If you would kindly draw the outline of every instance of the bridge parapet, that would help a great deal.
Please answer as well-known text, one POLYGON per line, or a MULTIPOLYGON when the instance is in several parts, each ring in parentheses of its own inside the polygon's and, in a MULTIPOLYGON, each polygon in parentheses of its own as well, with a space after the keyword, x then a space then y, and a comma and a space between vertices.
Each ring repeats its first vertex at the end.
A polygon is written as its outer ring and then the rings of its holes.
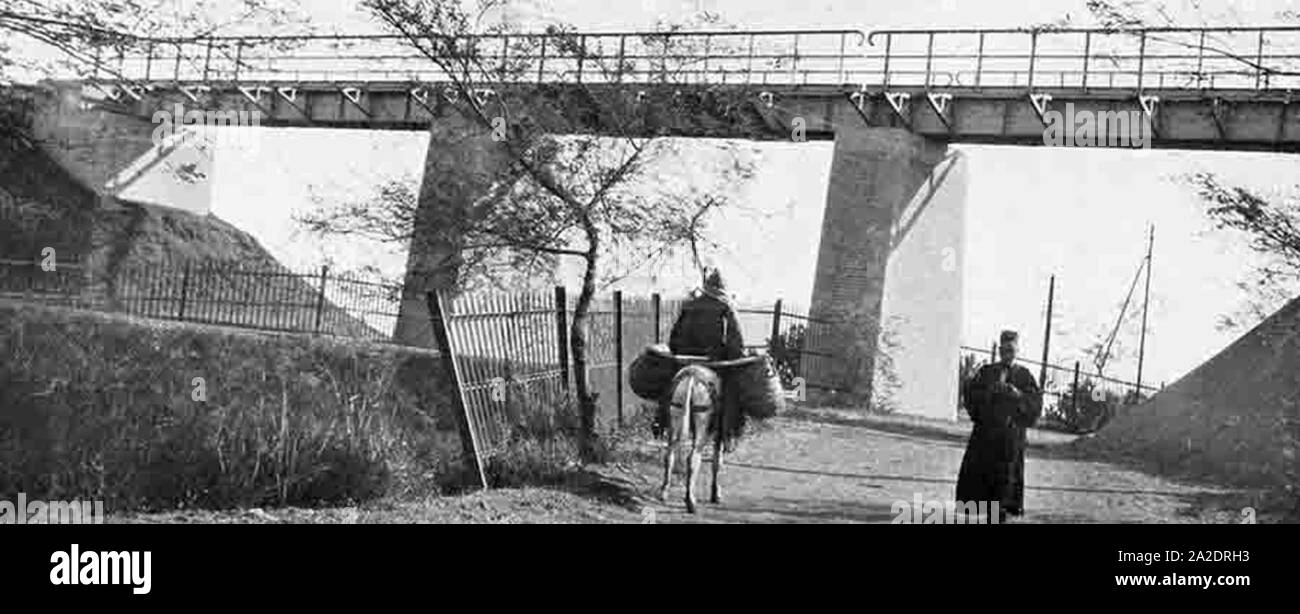
MULTIPOLYGON (((486 72, 475 76, 479 81, 533 83, 645 83, 798 84, 857 83, 864 75, 865 31, 845 30, 792 30, 660 32, 587 32, 506 34, 445 39, 439 47, 468 51, 486 72)), ((119 81, 191 83, 338 81, 385 82, 449 82, 451 77, 402 35, 346 35, 342 36, 218 37, 182 40, 140 40, 116 50, 102 63, 96 77, 119 81)))
MULTIPOLYGON (((126 112, 148 117, 163 103, 261 112, 265 125, 335 126, 380 129, 425 129, 443 98, 452 101, 467 74, 476 92, 533 97, 543 83, 624 90, 635 95, 736 94, 769 129, 759 138, 829 138, 848 121, 875 127, 903 127, 917 134, 950 142, 1046 144, 1054 126, 1118 113, 1151 130, 1142 146, 1295 151, 1300 145, 1300 116, 1291 97, 1300 86, 1300 26, 1219 28, 1071 29, 796 30, 731 30, 671 32, 550 32, 417 40, 391 35, 221 37, 175 40, 122 37, 97 52, 94 75, 79 74, 73 87, 97 89, 126 112)), ((707 134, 674 127, 677 136, 753 135, 751 131, 717 129, 707 134)))
POLYGON ((988 29, 888 30, 869 33, 867 56, 874 59, 872 82, 885 87, 947 87, 1051 89, 1064 88, 1083 90, 1121 88, 1141 92, 1153 89, 1266 90, 1290 90, 1300 88, 1300 28, 1289 26, 1267 27, 1104 29, 988 29))
MULTIPOLYGON (((582 32, 503 34, 448 39, 456 49, 473 49, 487 72, 480 80, 532 83, 647 83, 666 82, 787 86, 850 85, 866 88, 923 88, 1130 89, 1290 90, 1300 88, 1300 26, 1263 27, 1100 29, 1041 28, 1037 29, 818 30, 731 30, 680 32, 582 32)), ((219 37, 178 40, 128 38, 131 42, 98 52, 95 79, 146 83, 447 82, 451 78, 406 38, 395 35, 332 35, 324 36, 219 37)))

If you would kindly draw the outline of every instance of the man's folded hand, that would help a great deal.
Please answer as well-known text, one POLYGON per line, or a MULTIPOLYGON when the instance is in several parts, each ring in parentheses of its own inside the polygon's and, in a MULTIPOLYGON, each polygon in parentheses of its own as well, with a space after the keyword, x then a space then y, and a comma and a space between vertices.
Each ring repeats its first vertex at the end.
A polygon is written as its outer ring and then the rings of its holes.
POLYGON ((1020 390, 1010 383, 998 382, 992 386, 992 390, 996 393, 1006 394, 1013 397, 1020 397, 1022 394, 1020 390))

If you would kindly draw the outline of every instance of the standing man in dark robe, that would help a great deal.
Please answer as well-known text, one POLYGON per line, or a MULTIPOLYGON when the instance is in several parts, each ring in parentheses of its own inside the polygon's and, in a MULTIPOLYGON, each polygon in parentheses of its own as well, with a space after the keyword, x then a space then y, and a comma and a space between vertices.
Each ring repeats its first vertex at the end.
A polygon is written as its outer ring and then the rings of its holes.
POLYGON ((1027 446, 1026 430, 1035 424, 1041 414, 1042 405, 1041 390, 1032 373, 1025 367, 1014 363, 1018 348, 1018 333, 1008 330, 1001 333, 999 348, 1000 362, 984 365, 968 383, 966 393, 966 410, 974 424, 961 466, 956 491, 956 500, 961 504, 998 503, 998 522, 1004 521, 1008 515, 1018 517, 1023 515, 1025 450, 1027 446))
MULTIPOLYGON (((711 361, 731 360, 744 357, 744 344, 734 306, 727 294, 724 280, 716 267, 704 271, 703 285, 699 292, 682 306, 669 337, 669 348, 673 355, 705 356, 711 361)), ((739 393, 734 381, 735 377, 725 369, 718 369, 717 373, 721 382, 722 412, 715 412, 715 419, 722 425, 730 448, 730 440, 739 428, 739 393)), ((666 400, 660 403, 659 416, 655 428, 657 435, 667 423, 668 404, 666 400)))

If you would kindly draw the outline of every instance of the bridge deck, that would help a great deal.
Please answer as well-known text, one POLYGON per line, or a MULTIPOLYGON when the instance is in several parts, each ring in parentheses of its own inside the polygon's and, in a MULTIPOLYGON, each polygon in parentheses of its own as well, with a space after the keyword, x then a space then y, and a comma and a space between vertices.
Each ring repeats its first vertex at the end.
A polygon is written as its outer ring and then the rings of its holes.
POLYGON ((185 40, 124 38, 109 52, 101 50, 86 84, 108 98, 141 111, 176 102, 261 112, 267 125, 345 126, 417 130, 434 116, 428 97, 447 91, 456 80, 470 83, 476 91, 516 91, 541 84, 640 90, 714 88, 753 90, 756 107, 771 127, 772 138, 785 138, 793 118, 804 118, 810 138, 824 138, 851 116, 872 125, 901 125, 940 139, 1013 143, 1040 141, 1052 111, 1135 112, 1153 127, 1153 146, 1291 149, 1300 134, 1290 97, 1300 84, 1300 27, 1200 28, 1005 30, 787 30, 678 32, 590 32, 498 35, 424 41, 392 36, 220 37, 185 40))

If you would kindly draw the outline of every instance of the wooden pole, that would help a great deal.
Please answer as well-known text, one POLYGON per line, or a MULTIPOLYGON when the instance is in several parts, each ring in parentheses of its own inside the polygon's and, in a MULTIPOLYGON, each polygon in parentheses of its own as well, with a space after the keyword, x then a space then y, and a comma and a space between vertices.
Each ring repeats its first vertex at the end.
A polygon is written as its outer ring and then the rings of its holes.
POLYGON ((778 299, 775 303, 773 312, 773 316, 771 330, 771 339, 770 344, 774 345, 781 342, 780 335, 780 324, 782 312, 782 300, 778 299))
POLYGON ((323 265, 320 274, 320 286, 316 308, 315 321, 315 325, 314 329, 316 333, 320 332, 322 322, 323 308, 325 300, 325 291, 328 278, 328 265, 323 265))
POLYGON ((1049 353, 1054 295, 1054 283, 1055 277, 1053 274, 1050 279, 1046 321, 1043 345, 1042 362, 1040 373, 1040 389, 1045 388, 1046 384, 1047 365, 1049 358, 1049 353))
POLYGON ((654 293, 652 296, 654 339, 654 343, 657 344, 661 342, 661 333, 660 329, 661 321, 661 297, 659 293, 654 293))
POLYGON ((1072 404, 1072 415, 1076 417, 1078 413, 1079 395, 1079 383, 1080 365, 1079 361, 1076 360, 1074 372, 1074 382, 1071 396, 1072 404))
POLYGON ((1150 230, 1146 263, 1145 297, 1144 300, 1138 364, 1136 382, 1136 393, 1139 398, 1141 394, 1147 323, 1147 321, 1151 275, 1152 255, 1154 236, 1154 225, 1151 225, 1150 230))
POLYGON ((185 318, 185 309, 189 286, 191 271, 191 263, 187 262, 186 263, 183 274, 179 308, 178 319, 183 321, 185 318))
POLYGON ((450 388, 449 395, 459 422, 462 445, 465 456, 470 460, 471 466, 482 488, 487 488, 488 484, 480 455, 477 436, 464 394, 460 373, 450 345, 446 315, 436 292, 427 292, 427 302, 433 329, 444 371, 444 378, 450 388))
POLYGON ((615 331, 616 360, 617 378, 617 389, 616 398, 618 409, 617 417, 619 429, 624 427, 624 380, 625 376, 623 365, 624 355, 623 332, 623 301, 622 290, 614 291, 615 331))
POLYGON ((557 329, 557 345, 561 384, 563 390, 567 392, 569 388, 569 359, 567 313, 567 304, 566 289, 562 286, 556 286, 554 291, 557 329))

